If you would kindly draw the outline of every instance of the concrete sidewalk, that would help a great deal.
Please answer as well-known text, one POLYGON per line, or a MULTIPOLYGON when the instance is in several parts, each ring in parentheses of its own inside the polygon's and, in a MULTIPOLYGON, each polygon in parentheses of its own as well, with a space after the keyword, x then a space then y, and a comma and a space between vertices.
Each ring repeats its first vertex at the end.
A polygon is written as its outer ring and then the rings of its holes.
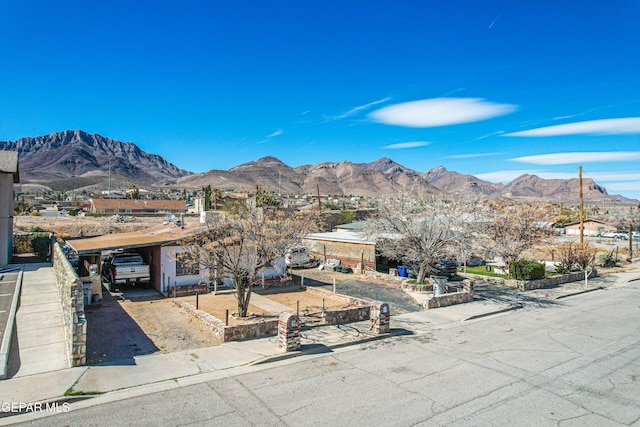
MULTIPOLYGON (((428 334, 434 330, 456 326, 465 321, 479 321, 482 317, 512 309, 512 305, 480 300, 465 304, 395 316, 391 320, 392 334, 377 335, 371 332, 369 321, 336 326, 323 326, 302 331, 302 347, 300 351, 285 353, 278 348, 277 336, 236 342, 230 342, 217 346, 164 354, 155 354, 134 357, 134 363, 127 362, 62 369, 57 365, 49 372, 27 371, 8 380, 0 381, 0 394, 3 402, 48 402, 82 398, 76 396, 102 394, 92 398, 95 404, 182 386, 202 380, 221 377, 254 369, 263 369, 257 365, 311 353, 329 353, 346 346, 392 337, 428 334)), ((640 271, 635 273, 592 280, 593 287, 621 285, 640 279, 640 271)), ((555 294, 565 296, 570 295, 561 288, 544 290, 547 298, 553 298, 555 294)), ((51 276, 36 268, 41 280, 48 281, 51 276)), ((0 426, 9 423, 14 417, 0 418, 0 426)), ((21 358, 23 350, 29 351, 36 346, 20 347, 21 358)), ((585 289, 575 289, 576 293, 585 289)), ((43 305, 43 312, 47 311, 43 305)))
POLYGON ((7 373, 9 378, 19 378, 67 368, 71 367, 66 342, 63 315, 57 287, 55 274, 50 263, 26 264, 19 265, 23 272, 19 306, 16 313, 14 335, 9 356, 7 373))

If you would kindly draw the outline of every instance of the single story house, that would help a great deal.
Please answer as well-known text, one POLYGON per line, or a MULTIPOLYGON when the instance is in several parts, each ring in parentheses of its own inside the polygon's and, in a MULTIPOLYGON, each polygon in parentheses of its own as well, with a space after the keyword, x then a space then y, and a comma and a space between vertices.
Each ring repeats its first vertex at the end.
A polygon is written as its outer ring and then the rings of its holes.
MULTIPOLYGON (((80 275, 88 275, 89 271, 84 271, 86 264, 98 264, 98 273, 102 272, 102 255, 108 251, 121 250, 140 254, 143 260, 150 266, 151 276, 150 284, 157 291, 167 296, 170 290, 176 287, 196 285, 200 283, 209 284, 210 278, 209 269, 203 265, 199 268, 193 268, 176 259, 177 254, 187 249, 181 243, 186 238, 205 230, 206 226, 203 221, 177 225, 173 222, 143 230, 132 232, 108 234, 91 238, 69 239, 66 243, 79 255, 79 263, 80 275)), ((283 258, 276 261, 275 267, 268 267, 258 274, 266 279, 282 276, 287 269, 283 258)), ((201 219, 206 219, 207 215, 201 215, 201 219)), ((233 283, 225 279, 228 286, 233 283)))
POLYGON ((132 214, 178 214, 187 213, 188 207, 183 200, 153 200, 131 199, 94 198, 90 200, 91 205, 88 212, 92 214, 106 215, 121 214, 119 215, 132 214))
POLYGON ((363 265, 370 269, 375 269, 380 260, 376 253, 376 242, 368 239, 361 231, 342 231, 307 234, 303 239, 303 245, 306 247, 309 254, 323 262, 327 262, 328 259, 339 259, 341 264, 354 268, 359 264, 363 265))
MULTIPOLYGON (((594 219, 588 219, 583 221, 584 228, 583 232, 585 236, 596 236, 603 232, 607 232, 610 231, 614 232, 617 230, 616 226, 602 220, 594 219)), ((580 235, 580 222, 574 222, 565 225, 565 234, 570 235, 580 235)))

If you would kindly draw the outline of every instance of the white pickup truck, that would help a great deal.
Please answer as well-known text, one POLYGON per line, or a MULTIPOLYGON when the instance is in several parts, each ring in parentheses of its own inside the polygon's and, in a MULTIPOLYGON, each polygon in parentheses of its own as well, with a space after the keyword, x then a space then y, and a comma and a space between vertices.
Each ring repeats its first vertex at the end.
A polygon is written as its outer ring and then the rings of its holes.
POLYGON ((117 284, 126 284, 137 285, 144 284, 147 288, 150 283, 150 269, 149 265, 145 263, 140 255, 135 253, 112 253, 103 264, 102 270, 102 274, 112 288, 117 284))

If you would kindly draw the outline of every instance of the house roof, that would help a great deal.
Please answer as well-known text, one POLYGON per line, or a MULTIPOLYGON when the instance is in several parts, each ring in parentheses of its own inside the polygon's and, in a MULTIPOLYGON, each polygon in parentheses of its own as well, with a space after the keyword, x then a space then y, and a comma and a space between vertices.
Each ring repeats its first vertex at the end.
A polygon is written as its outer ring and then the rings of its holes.
POLYGON ((172 223, 166 224, 143 230, 133 232, 110 234, 90 238, 80 239, 72 239, 66 241, 78 254, 83 254, 106 250, 111 250, 164 245, 181 240, 195 233, 203 228, 203 224, 198 223, 188 224, 183 228, 179 227, 172 223))
POLYGON ((309 234, 304 236, 305 239, 317 240, 332 241, 346 243, 369 244, 373 245, 375 242, 368 239, 364 234, 360 232, 348 231, 341 231, 337 232, 333 232, 315 233, 309 234))
POLYGON ((364 229, 364 221, 357 221, 351 223, 343 224, 335 226, 334 229, 343 230, 349 230, 360 231, 364 229))
POLYGON ((96 209, 116 210, 114 209, 124 210, 128 209, 135 210, 145 209, 162 210, 181 210, 186 211, 187 207, 184 201, 180 200, 151 200, 129 199, 108 199, 96 198, 91 200, 93 205, 96 209))
POLYGON ((13 183, 19 183, 19 175, 18 156, 18 152, 14 151, 0 150, 0 172, 5 173, 9 173, 13 174, 13 183))
MULTIPOLYGON (((598 219, 586 219, 583 221, 584 223, 591 222, 609 226, 613 226, 614 225, 606 221, 598 219)), ((574 222, 573 222, 565 224, 565 226, 571 226, 578 225, 581 223, 578 221, 574 222)))

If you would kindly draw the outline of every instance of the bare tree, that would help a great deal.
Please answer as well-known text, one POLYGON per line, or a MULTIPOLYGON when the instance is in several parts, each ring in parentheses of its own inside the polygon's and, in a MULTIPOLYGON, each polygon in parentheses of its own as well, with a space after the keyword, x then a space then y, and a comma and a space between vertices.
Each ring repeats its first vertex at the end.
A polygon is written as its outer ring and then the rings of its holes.
POLYGON ((596 249, 587 242, 565 242, 555 246, 554 251, 558 257, 558 261, 556 264, 556 271, 560 273, 567 273, 578 267, 582 270, 584 270, 595 261, 596 249))
POLYGON ((239 316, 243 317, 247 316, 252 289, 257 280, 257 276, 260 270, 271 265, 291 247, 299 243, 303 235, 314 230, 315 215, 270 208, 258 208, 244 204, 239 206, 234 212, 217 215, 208 218, 206 228, 181 242, 184 250, 176 256, 181 262, 197 266, 205 266, 212 271, 216 271, 231 278, 234 282, 239 316))
POLYGON ((469 204, 461 199, 451 199, 447 200, 420 193, 407 193, 394 196, 378 203, 377 213, 367 220, 365 228, 367 234, 376 241, 377 250, 387 258, 418 266, 417 280, 421 284, 430 272, 435 271, 434 265, 442 258, 456 253, 461 245, 465 244, 464 238, 471 223, 469 204))
POLYGON ((480 244, 485 247, 489 254, 501 258, 508 268, 510 263, 518 259, 528 250, 541 243, 545 235, 544 219, 548 211, 545 205, 539 202, 518 202, 502 199, 485 205, 482 231, 479 235, 480 244))

